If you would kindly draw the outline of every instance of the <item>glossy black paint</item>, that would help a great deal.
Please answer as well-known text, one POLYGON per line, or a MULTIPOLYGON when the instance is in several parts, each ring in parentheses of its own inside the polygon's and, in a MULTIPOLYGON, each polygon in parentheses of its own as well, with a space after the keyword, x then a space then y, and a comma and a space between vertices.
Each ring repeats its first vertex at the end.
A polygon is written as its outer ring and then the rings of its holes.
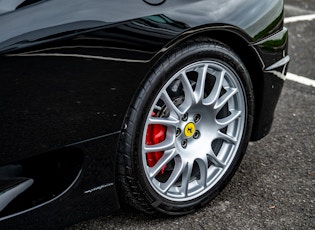
POLYGON ((84 0, 71 1, 55 0, 42 1, 37 4, 31 5, 1 16, 0 35, 0 50, 14 49, 30 45, 53 40, 57 38, 63 38, 98 27, 105 26, 113 26, 114 24, 129 20, 155 15, 164 15, 174 21, 182 22, 191 28, 201 26, 217 24, 230 25, 238 28, 243 31, 247 38, 256 41, 269 34, 273 33, 279 28, 273 25, 281 22, 281 15, 283 14, 282 1, 265 0, 265 1, 226 0, 222 1, 218 0, 200 0, 196 1, 184 0, 179 0, 167 1, 163 4, 158 6, 153 6, 146 4, 142 1, 127 2, 123 0, 113 0, 109 1, 97 0, 88 1, 84 0))
MULTIPOLYGON (((158 63, 169 51, 185 40, 197 36, 207 36, 224 42, 237 52, 249 70, 255 89, 256 113, 252 140, 260 139, 269 132, 275 107, 283 84, 282 74, 286 71, 286 65, 271 66, 286 55, 287 31, 282 29, 283 9, 283 2, 272 0, 261 1, 229 0, 201 0, 197 1, 185 0, 168 0, 160 5, 150 5, 142 1, 104 0, 78 0, 72 1, 50 0, 25 3, 14 11, 0 15, 0 153, 1 157, 0 166, 15 163, 21 164, 25 168, 29 167, 29 158, 38 164, 46 164, 41 158, 43 152, 55 160, 57 165, 64 163, 63 155, 76 155, 83 159, 72 169, 73 179, 53 194, 39 189, 33 203, 22 207, 23 213, 16 215, 14 208, 0 214, 0 229, 7 228, 14 224, 19 227, 28 225, 42 227, 50 224, 48 219, 54 223, 53 227, 72 224, 79 220, 87 219, 117 209, 119 206, 115 189, 115 156, 120 130, 124 128, 123 120, 127 109, 139 86, 152 67, 158 63)), ((24 170, 20 176, 26 176, 28 170, 24 170)), ((53 169, 50 176, 54 178, 55 173, 53 169)), ((40 188, 41 183, 35 185, 40 188)))

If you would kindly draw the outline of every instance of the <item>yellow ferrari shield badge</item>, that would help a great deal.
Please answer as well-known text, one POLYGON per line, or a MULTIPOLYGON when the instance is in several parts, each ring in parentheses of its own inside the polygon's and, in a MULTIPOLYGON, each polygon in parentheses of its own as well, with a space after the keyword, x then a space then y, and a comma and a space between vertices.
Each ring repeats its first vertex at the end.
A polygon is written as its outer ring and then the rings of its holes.
POLYGON ((195 124, 192 122, 188 123, 185 127, 184 132, 185 136, 189 138, 190 137, 194 134, 195 130, 195 124))

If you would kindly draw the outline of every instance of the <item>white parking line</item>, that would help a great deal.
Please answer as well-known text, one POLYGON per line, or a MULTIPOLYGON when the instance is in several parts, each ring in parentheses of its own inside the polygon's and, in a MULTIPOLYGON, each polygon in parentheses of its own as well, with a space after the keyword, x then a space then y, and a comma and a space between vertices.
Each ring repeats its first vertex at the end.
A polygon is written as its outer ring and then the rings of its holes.
POLYGON ((301 76, 291 73, 288 72, 286 75, 286 79, 289 80, 302 84, 309 86, 315 87, 315 80, 314 80, 301 76))
MULTIPOLYGON (((302 84, 309 86, 315 87, 315 80, 314 80, 301 76, 291 73, 288 72, 286 75, 286 79, 289 80, 302 84)), ((290 17, 284 18, 284 22, 285 24, 290 23, 302 21, 310 21, 315 20, 315 14, 310 14, 308 15, 303 15, 290 17)))
POLYGON ((291 23, 301 21, 311 21, 315 19, 315 14, 309 14, 311 15, 306 15, 296 16, 284 18, 284 22, 285 24, 287 23, 291 23))

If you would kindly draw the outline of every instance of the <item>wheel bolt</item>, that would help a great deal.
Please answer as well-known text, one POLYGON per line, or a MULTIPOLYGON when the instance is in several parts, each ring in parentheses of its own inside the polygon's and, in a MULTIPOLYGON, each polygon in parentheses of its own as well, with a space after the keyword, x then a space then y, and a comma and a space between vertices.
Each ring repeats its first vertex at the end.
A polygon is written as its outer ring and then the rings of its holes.
POLYGON ((193 118, 195 123, 197 123, 200 119, 201 118, 200 114, 195 114, 193 118))
POLYGON ((181 143, 183 148, 186 148, 187 146, 187 140, 185 139, 183 139, 181 143))
POLYGON ((182 118, 183 121, 187 121, 188 117, 188 113, 185 113, 182 118))
POLYGON ((193 138, 196 139, 198 139, 200 137, 200 133, 197 129, 193 135, 193 138))
POLYGON ((176 137, 178 137, 181 133, 181 131, 178 127, 176 130, 176 137))

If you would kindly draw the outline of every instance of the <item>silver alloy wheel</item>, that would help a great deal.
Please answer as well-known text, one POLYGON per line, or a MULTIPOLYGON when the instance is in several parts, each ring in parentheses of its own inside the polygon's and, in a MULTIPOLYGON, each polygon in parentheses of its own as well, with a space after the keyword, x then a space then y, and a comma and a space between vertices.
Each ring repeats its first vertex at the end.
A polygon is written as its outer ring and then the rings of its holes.
POLYGON ((246 100, 243 88, 237 75, 227 66, 215 61, 199 61, 185 67, 170 78, 159 92, 151 107, 150 111, 145 123, 145 127, 142 139, 142 161, 147 180, 158 194, 171 201, 188 201, 201 196, 215 185, 225 174, 234 159, 244 132, 246 117, 246 100), (156 144, 146 144, 148 126, 157 124, 166 127, 164 140, 156 144), (147 153, 162 152, 162 156, 155 162, 154 166, 148 167, 147 153))

